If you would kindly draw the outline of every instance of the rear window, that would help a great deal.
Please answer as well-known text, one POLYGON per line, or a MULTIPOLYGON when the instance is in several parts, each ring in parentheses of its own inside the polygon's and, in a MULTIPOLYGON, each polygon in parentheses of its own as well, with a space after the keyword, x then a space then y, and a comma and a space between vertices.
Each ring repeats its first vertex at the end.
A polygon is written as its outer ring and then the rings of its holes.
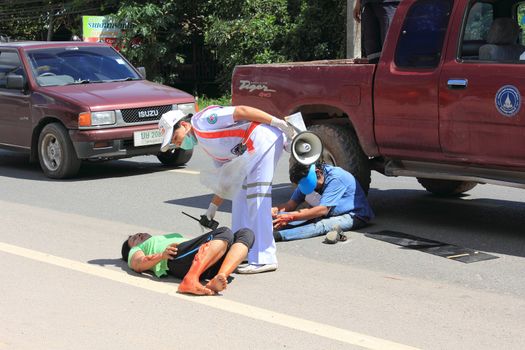
POLYGON ((72 46, 67 47, 27 50, 27 56, 31 66, 32 72, 37 82, 41 86, 45 86, 94 83, 142 79, 127 62, 116 51, 109 47, 94 47, 72 46))

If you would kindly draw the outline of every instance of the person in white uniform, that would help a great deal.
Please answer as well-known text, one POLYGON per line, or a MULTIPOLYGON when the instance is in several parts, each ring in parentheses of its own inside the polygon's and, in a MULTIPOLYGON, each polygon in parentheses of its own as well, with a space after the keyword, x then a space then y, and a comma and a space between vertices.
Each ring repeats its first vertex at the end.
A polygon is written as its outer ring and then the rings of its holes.
POLYGON ((294 128, 284 121, 256 108, 245 106, 210 106, 192 116, 185 116, 181 111, 175 110, 164 113, 159 122, 159 128, 163 137, 161 151, 165 152, 173 148, 191 149, 197 144, 212 158, 215 166, 214 171, 201 173, 201 181, 215 193, 206 213, 208 219, 213 219, 218 208, 224 199, 232 199, 232 227, 234 231, 245 227, 254 231, 256 240, 248 255, 248 264, 238 267, 237 272, 247 274, 273 271, 277 269, 276 245, 274 240, 271 211, 272 207, 271 193, 274 169, 282 153, 284 144, 290 142, 295 134, 294 128))

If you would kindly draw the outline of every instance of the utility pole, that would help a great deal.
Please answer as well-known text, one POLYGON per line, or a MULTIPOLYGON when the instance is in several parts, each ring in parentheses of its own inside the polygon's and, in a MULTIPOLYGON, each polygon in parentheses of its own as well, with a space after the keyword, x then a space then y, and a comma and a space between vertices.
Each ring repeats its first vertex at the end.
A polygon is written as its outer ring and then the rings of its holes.
POLYGON ((51 41, 52 40, 53 30, 54 14, 50 10, 49 21, 47 36, 47 41, 51 41))
POLYGON ((361 57, 361 28, 360 23, 355 21, 353 15, 353 11, 355 4, 355 0, 347 0, 347 23, 346 27, 347 31, 346 46, 346 57, 349 58, 361 57))

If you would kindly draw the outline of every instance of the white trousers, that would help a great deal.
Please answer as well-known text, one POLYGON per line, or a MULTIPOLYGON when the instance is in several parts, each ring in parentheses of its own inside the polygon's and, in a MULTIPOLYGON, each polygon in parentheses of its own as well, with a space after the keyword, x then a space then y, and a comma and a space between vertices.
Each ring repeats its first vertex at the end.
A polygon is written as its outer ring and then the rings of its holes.
POLYGON ((262 156, 258 157, 243 184, 241 189, 232 200, 232 229, 234 232, 245 227, 251 229, 255 234, 255 241, 253 246, 248 253, 248 262, 255 264, 270 264, 277 263, 276 251, 276 247, 273 235, 273 229, 271 212, 272 204, 272 182, 275 168, 283 150, 283 137, 279 136, 277 140, 262 156))

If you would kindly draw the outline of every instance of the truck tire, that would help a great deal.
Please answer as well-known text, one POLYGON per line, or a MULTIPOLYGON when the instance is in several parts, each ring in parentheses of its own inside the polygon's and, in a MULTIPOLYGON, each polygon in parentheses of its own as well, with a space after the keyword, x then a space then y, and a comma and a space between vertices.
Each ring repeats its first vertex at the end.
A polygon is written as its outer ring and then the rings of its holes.
POLYGON ((476 182, 464 181, 447 180, 435 179, 421 178, 417 178, 418 182, 428 191, 436 195, 441 196, 457 196, 474 188, 477 184, 476 182))
POLYGON ((185 150, 178 148, 180 149, 173 149, 166 152, 158 152, 157 157, 161 163, 167 166, 181 166, 187 163, 191 158, 194 150, 185 150))
POLYGON ((39 136, 38 145, 38 156, 40 165, 45 175, 50 178, 59 179, 68 178, 76 175, 81 165, 81 160, 78 159, 74 148, 67 131, 60 123, 50 123, 43 128, 39 136))
MULTIPOLYGON (((321 160, 328 164, 339 166, 353 174, 367 195, 369 189, 371 178, 371 172, 368 159, 361 148, 357 137, 354 131, 348 127, 338 125, 324 124, 322 125, 311 125, 308 130, 314 132, 320 137, 323 144, 323 153, 321 160)), ((290 156, 290 166, 296 161, 290 156)))

